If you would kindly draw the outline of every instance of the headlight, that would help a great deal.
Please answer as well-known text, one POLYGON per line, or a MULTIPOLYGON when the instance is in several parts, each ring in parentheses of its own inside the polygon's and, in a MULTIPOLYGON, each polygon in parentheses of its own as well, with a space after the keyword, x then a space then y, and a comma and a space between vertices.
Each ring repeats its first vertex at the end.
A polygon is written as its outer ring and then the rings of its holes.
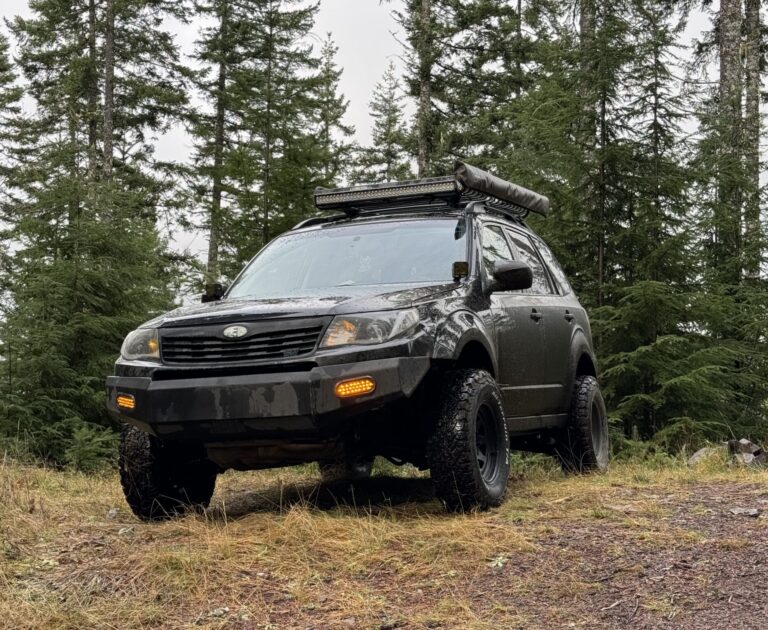
POLYGON ((409 309, 398 311, 388 311, 355 315, 337 316, 326 331, 320 346, 322 348, 329 348, 355 344, 360 345, 369 345, 382 343, 406 334, 415 328, 419 322, 418 309, 409 309))
POLYGON ((128 334, 123 343, 121 350, 122 357, 127 360, 160 360, 158 336, 156 329, 138 329, 128 334))

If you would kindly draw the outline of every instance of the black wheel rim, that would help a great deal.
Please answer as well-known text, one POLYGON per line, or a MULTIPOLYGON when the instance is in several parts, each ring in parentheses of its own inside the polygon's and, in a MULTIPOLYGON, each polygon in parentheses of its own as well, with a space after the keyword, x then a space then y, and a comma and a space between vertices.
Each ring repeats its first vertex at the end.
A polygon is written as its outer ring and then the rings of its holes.
POLYGON ((501 449, 499 443, 499 437, 498 426, 492 410, 488 406, 482 405, 478 412, 476 423, 476 453, 478 468, 482 479, 487 483, 492 483, 497 475, 501 458, 501 449))
POLYGON ((596 457, 599 459, 603 457, 603 452, 605 448, 607 436, 606 433, 604 419, 599 406, 596 402, 593 402, 591 408, 591 429, 593 448, 596 457))

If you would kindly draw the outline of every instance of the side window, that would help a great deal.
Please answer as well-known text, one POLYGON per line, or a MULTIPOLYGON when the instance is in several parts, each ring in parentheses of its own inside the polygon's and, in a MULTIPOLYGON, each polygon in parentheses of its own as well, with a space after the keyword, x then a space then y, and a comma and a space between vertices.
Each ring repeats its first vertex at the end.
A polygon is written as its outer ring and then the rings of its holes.
POLYGON ((507 230, 507 233, 519 251, 520 259, 532 268, 533 282, 531 289, 526 292, 533 294, 549 294, 553 293, 546 270, 533 245, 529 238, 511 230, 507 230))
POLYGON ((563 296, 572 293, 572 288, 563 270, 555 258, 548 246, 540 240, 536 239, 536 245, 546 264, 561 289, 563 296))
POLYGON ((482 242, 483 264, 487 277, 492 277, 494 266, 497 261, 509 260, 513 259, 513 255, 500 227, 495 225, 485 225, 482 230, 482 242))

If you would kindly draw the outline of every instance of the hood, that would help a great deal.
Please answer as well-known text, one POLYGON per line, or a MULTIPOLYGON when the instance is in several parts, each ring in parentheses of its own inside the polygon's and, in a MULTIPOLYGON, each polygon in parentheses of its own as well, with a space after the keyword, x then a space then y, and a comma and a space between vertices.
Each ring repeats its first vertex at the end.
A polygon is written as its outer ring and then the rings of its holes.
POLYGON ((160 327, 189 326, 268 319, 324 316, 405 308, 427 302, 449 293, 461 290, 461 286, 454 283, 428 284, 421 284, 330 287, 279 298, 251 299, 226 299, 216 302, 180 307, 145 323, 142 327, 160 327))

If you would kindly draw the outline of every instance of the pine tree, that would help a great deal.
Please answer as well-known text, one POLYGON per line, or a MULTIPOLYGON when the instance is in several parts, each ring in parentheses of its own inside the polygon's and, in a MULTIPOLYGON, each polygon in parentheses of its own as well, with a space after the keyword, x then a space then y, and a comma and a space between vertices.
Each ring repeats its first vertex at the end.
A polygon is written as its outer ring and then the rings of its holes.
POLYGON ((394 13, 395 17, 406 33, 408 48, 406 52, 407 64, 411 69, 406 77, 409 95, 416 99, 416 112, 414 125, 415 155, 417 166, 417 177, 425 177, 433 174, 441 167, 434 165, 439 135, 435 99, 439 91, 440 73, 436 63, 443 53, 442 43, 446 33, 440 21, 444 8, 448 3, 444 0, 407 0, 403 9, 394 13))
POLYGON ((406 33, 408 66, 412 69, 406 76, 409 95, 416 101, 416 119, 414 125, 414 151, 418 173, 435 175, 447 172, 456 158, 471 159, 482 166, 496 167, 499 157, 509 155, 509 137, 513 133, 516 117, 514 103, 528 87, 533 41, 524 31, 524 12, 535 13, 534 2, 509 3, 502 0, 471 0, 464 2, 441 0, 412 0, 396 16, 406 33))
POLYGON ((198 79, 197 86, 207 102, 212 103, 211 111, 199 109, 191 115, 192 132, 196 140, 195 168, 198 182, 199 197, 206 207, 208 250, 206 270, 209 282, 218 280, 222 271, 219 263, 222 236, 226 234, 225 229, 226 219, 224 203, 226 191, 225 181, 226 175, 225 164, 234 142, 233 104, 230 95, 232 74, 245 57, 240 52, 239 36, 245 28, 245 17, 230 0, 212 0, 197 5, 198 15, 215 19, 214 26, 204 29, 197 44, 196 58, 205 68, 198 79))
POLYGON ((432 101, 432 92, 433 70, 437 55, 437 48, 435 44, 435 30, 433 22, 433 0, 412 0, 411 28, 411 38, 418 62, 417 70, 418 86, 418 111, 416 121, 417 145, 418 149, 417 158, 418 173, 419 177, 424 177, 429 172, 431 160, 431 151, 434 140, 432 101))
POLYGON ((753 279, 759 276, 765 244, 761 219, 760 149, 761 131, 760 103, 761 95, 761 46, 762 38, 760 12, 761 4, 760 0, 745 0, 745 17, 746 97, 744 127, 744 147, 747 173, 744 226, 744 269, 746 276, 753 279))
POLYGON ((391 62, 382 79, 376 86, 370 104, 370 115, 373 120, 372 141, 370 146, 359 151, 357 166, 353 174, 353 180, 360 182, 381 182, 402 180, 413 177, 408 149, 409 139, 409 132, 404 122, 405 118, 402 92, 394 63, 391 62))
POLYGON ((318 150, 315 161, 321 186, 331 187, 339 184, 339 178, 346 173, 349 167, 351 146, 349 139, 354 133, 354 129, 343 122, 349 103, 339 91, 339 84, 342 72, 336 65, 335 58, 338 51, 329 33, 320 52, 320 68, 315 80, 314 94, 315 98, 318 150))
POLYGON ((437 63, 440 75, 437 116, 440 137, 438 157, 445 157, 442 163, 447 169, 457 157, 468 159, 483 166, 496 169, 499 159, 508 157, 511 148, 508 142, 515 128, 520 97, 531 87, 532 41, 524 32, 523 2, 511 3, 500 0, 472 0, 468 2, 452 3, 442 10, 442 54, 437 63))
POLYGON ((177 91, 171 74, 176 54, 169 35, 158 28, 158 1, 114 5, 114 26, 102 3, 61 0, 38 0, 32 4, 33 18, 15 18, 11 28, 19 43, 19 64, 28 85, 27 94, 34 104, 34 113, 12 125, 12 169, 7 183, 14 196, 2 206, 7 238, 16 243, 9 262, 12 275, 8 288, 13 305, 7 317, 7 339, 15 349, 8 363, 14 380, 1 402, 4 432, 27 436, 34 451, 55 461, 87 466, 93 451, 82 448, 90 438, 109 444, 99 437, 110 423, 104 410, 103 383, 125 334, 153 313, 169 306, 168 282, 173 272, 156 229, 156 217, 164 192, 148 140, 152 131, 161 130, 184 97, 177 91), (113 77, 105 75, 104 60, 111 58, 107 43, 113 33, 114 56, 113 77), (115 155, 113 165, 104 132, 111 128, 115 155), (106 87, 114 96, 114 107, 105 91, 106 87))
POLYGON ((314 136, 319 115, 316 93, 319 63, 305 37, 313 25, 318 5, 300 0, 250 0, 236 3, 229 0, 213 0, 202 7, 207 13, 216 17, 216 25, 202 33, 197 56, 207 66, 208 76, 200 86, 210 97, 214 111, 197 112, 194 130, 198 146, 196 162, 200 190, 207 206, 209 231, 213 228, 215 237, 209 258, 209 274, 213 275, 215 260, 220 274, 229 278, 272 237, 314 211, 311 193, 320 180, 317 174, 318 141, 314 136))
POLYGON ((742 148, 742 69, 740 56, 741 48, 742 14, 741 0, 722 0, 719 15, 718 41, 720 66, 717 124, 721 149, 718 172, 718 200, 715 206, 715 234, 713 267, 724 282, 737 285, 741 274, 741 217, 743 197, 742 148))
POLYGON ((674 72, 675 53, 684 25, 671 2, 634 1, 630 18, 631 31, 638 34, 628 72, 628 106, 623 109, 631 124, 631 161, 624 177, 628 195, 625 222, 613 241, 617 271, 613 281, 615 298, 596 314, 595 325, 603 349, 603 383, 627 435, 639 434, 646 439, 673 426, 705 426, 712 421, 712 399, 704 403, 704 391, 723 394, 704 369, 708 362, 695 352, 709 346, 705 337, 690 329, 700 314, 693 307, 700 302, 700 290, 693 282, 698 270, 688 211, 692 203, 688 191, 693 176, 686 164, 688 149, 681 126, 686 104, 674 72), (678 385, 683 382, 696 384, 697 396, 678 385))
MULTIPOLYGON (((9 156, 6 146, 11 140, 9 129, 15 119, 20 113, 20 107, 19 103, 22 95, 22 90, 16 83, 16 75, 10 59, 8 39, 0 33, 0 195, 5 195, 6 189, 2 183, 7 174, 9 156)), ((4 201, 0 197, 0 202, 4 201)))
MULTIPOLYGON (((7 179, 12 172, 13 166, 10 145, 13 139, 13 128, 20 114, 19 102, 23 92, 16 84, 16 73, 10 59, 8 40, 0 33, 0 209, 13 200, 8 190, 7 179)), ((0 221, 0 292, 0 400, 5 400, 13 386, 13 342, 8 333, 7 316, 11 303, 8 294, 10 276, 10 243, 2 221, 0 221)), ((0 439, 4 422, 0 418, 0 439)))

